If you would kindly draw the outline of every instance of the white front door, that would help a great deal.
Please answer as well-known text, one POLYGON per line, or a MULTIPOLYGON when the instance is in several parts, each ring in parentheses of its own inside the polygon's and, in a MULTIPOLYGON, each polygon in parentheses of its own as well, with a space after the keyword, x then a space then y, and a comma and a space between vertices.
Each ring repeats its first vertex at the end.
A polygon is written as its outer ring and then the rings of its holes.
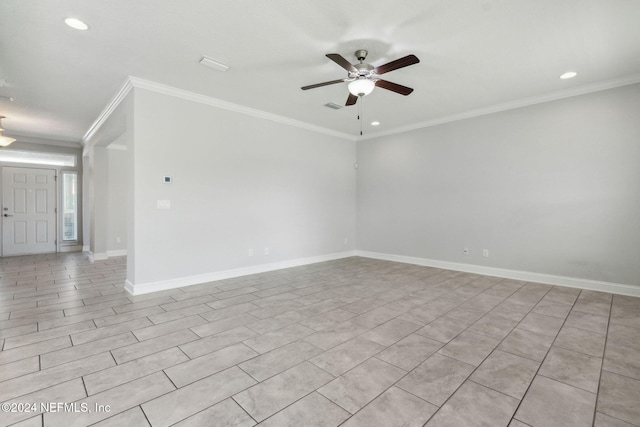
POLYGON ((56 170, 12 167, 2 167, 3 188, 2 213, 2 256, 56 252, 56 170))

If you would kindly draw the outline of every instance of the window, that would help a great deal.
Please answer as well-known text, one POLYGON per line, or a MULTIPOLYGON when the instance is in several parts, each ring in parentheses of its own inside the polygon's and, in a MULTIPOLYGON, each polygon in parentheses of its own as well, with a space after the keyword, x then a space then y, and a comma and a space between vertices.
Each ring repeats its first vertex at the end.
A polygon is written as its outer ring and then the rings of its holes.
POLYGON ((70 172, 64 171, 61 173, 62 179, 62 203, 63 207, 62 211, 63 231, 63 241, 78 241, 78 213, 77 209, 78 199, 78 176, 77 172, 70 172))
POLYGON ((72 154, 64 154, 29 151, 8 150, 4 149, 0 151, 0 161, 4 162, 25 163, 45 165, 56 166, 75 167, 76 163, 76 156, 72 154))

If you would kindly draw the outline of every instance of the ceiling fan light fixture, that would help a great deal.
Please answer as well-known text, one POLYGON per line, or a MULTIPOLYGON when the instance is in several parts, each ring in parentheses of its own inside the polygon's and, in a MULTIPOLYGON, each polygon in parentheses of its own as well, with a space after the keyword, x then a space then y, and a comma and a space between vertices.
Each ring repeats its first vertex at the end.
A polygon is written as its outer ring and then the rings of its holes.
POLYGON ((577 72, 573 71, 568 71, 561 75, 560 78, 564 80, 573 78, 577 76, 577 72))
POLYGON ((79 19, 70 17, 64 20, 65 24, 74 29, 83 31, 88 30, 89 26, 84 22, 79 19))
POLYGON ((350 93, 356 96, 365 96, 371 93, 375 87, 375 83, 371 80, 364 78, 360 78, 349 83, 348 88, 350 93))
POLYGON ((1 123, 1 119, 5 117, 6 116, 0 116, 0 147, 5 147, 16 141, 16 139, 14 138, 8 137, 3 135, 4 128, 3 130, 1 123))

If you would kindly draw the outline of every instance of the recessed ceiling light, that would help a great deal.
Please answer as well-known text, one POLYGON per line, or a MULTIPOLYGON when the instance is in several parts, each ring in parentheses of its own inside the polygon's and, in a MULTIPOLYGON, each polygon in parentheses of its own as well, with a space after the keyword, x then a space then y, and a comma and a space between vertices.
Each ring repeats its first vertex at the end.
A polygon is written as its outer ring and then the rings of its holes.
POLYGON ((378 121, 375 121, 371 122, 371 125, 374 126, 379 126, 380 124, 380 122, 378 121))
POLYGON ((565 73, 560 76, 561 79, 570 79, 576 76, 577 76, 577 72, 571 71, 565 73))
POLYGON ((89 28, 87 24, 80 20, 76 18, 66 18, 64 22, 65 22, 65 24, 72 28, 83 31, 88 29, 89 28))

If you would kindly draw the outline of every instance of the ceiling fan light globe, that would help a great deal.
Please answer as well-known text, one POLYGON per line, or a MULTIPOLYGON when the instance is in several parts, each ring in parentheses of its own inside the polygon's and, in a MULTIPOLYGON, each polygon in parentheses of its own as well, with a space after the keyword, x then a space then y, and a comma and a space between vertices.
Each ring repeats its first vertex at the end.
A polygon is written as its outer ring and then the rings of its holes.
POLYGON ((372 80, 366 79, 358 79, 348 84, 348 88, 350 93, 356 96, 365 96, 369 94, 374 90, 375 84, 372 80))

